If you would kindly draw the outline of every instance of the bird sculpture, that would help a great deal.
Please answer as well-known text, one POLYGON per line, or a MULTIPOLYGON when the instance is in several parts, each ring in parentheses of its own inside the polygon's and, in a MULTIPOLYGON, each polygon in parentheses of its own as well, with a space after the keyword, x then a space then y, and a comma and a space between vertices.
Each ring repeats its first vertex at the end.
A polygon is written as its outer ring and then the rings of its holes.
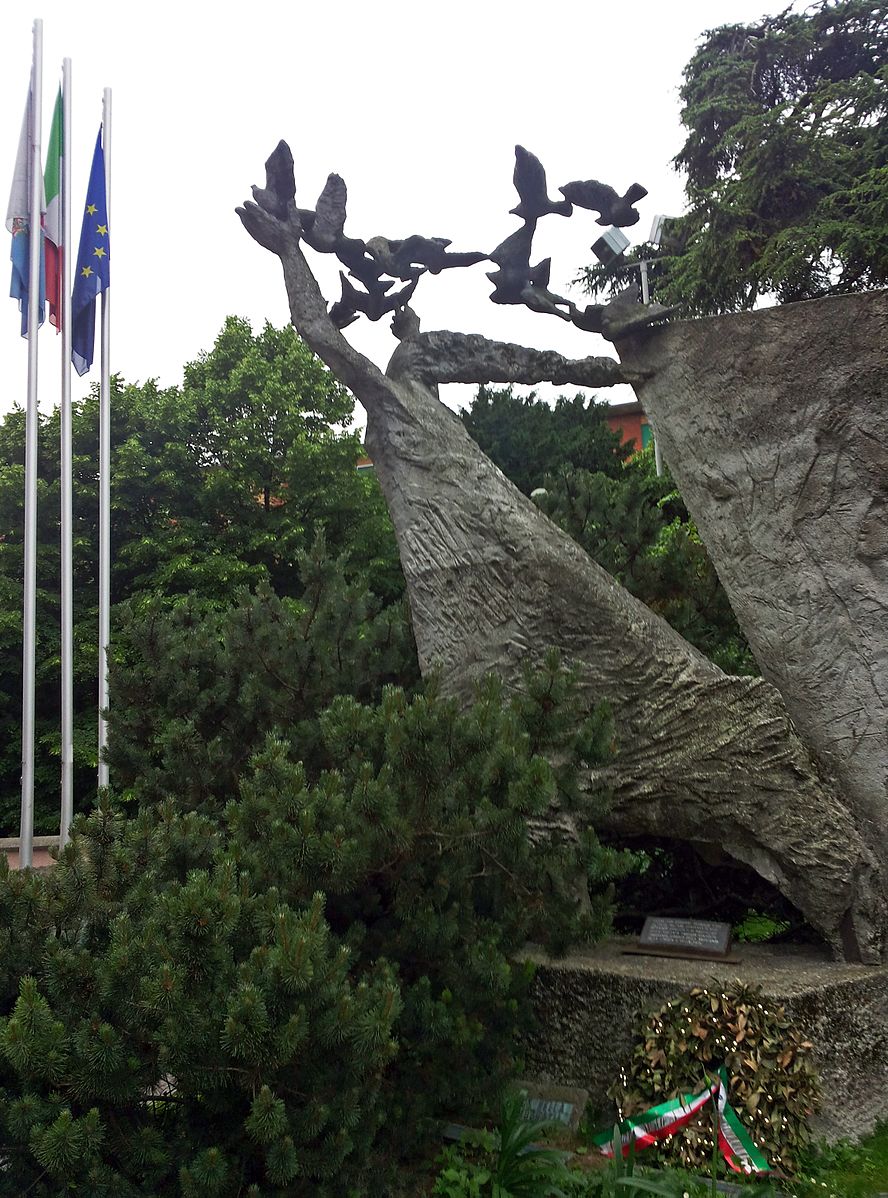
POLYGON ((538 158, 520 145, 515 146, 515 166, 513 174, 513 181, 521 202, 514 208, 509 211, 525 220, 534 221, 543 216, 552 213, 571 216, 572 206, 568 200, 554 201, 548 197, 545 169, 538 158))
POLYGON ((500 268, 496 271, 488 272, 487 276, 494 285, 495 289, 490 298, 496 303, 520 303, 522 290, 531 276, 530 259, 535 222, 527 222, 508 237, 487 256, 500 268))
POLYGON ((294 164, 291 151, 285 141, 280 141, 265 163, 266 175, 266 188, 252 187, 252 193, 255 201, 264 211, 282 220, 286 220, 288 213, 288 206, 295 196, 295 187, 294 164))
POLYGON ((382 289, 373 291, 360 291, 351 284, 344 272, 340 272, 341 298, 329 308, 329 317, 340 331, 351 324, 362 313, 372 321, 377 321, 388 312, 393 312, 409 303, 416 286, 416 279, 396 293, 384 294, 391 283, 382 289))
POLYGON ((648 194, 646 189, 637 183, 631 185, 622 197, 612 187, 594 180, 570 182, 558 189, 573 205, 600 213, 597 224, 604 226, 628 227, 637 223, 640 217, 633 205, 648 194))
POLYGON ((665 319, 679 310, 674 307, 667 307, 656 302, 645 304, 640 303, 640 289, 636 283, 632 283, 613 298, 602 310, 602 333, 606 339, 613 342, 632 333, 665 319))
POLYGON ((474 265, 478 262, 486 260, 486 255, 479 252, 447 252, 447 247, 453 243, 446 238, 427 238, 420 235, 412 235, 404 239, 392 240, 379 236, 367 241, 367 248, 386 273, 402 280, 416 279, 426 270, 435 275, 448 268, 474 265))
POLYGON ((351 275, 363 284, 369 292, 383 294, 394 285, 394 280, 382 280, 380 276, 385 273, 383 268, 373 255, 369 253, 366 243, 358 238, 349 238, 342 236, 339 241, 334 252, 339 259, 347 268, 351 275))
POLYGON ((526 222, 491 252, 487 257, 499 267, 498 271, 488 272, 487 276, 494 285, 494 289, 489 298, 497 304, 523 304, 536 311, 546 312, 570 321, 569 311, 561 311, 562 306, 572 307, 567 300, 548 291, 550 274, 551 259, 546 259, 533 267, 529 266, 536 221, 526 222))
POLYGON ((605 305, 591 304, 581 310, 575 306, 571 309, 570 318, 573 324, 584 331, 602 334, 604 329, 603 319, 605 305))
POLYGON ((346 185, 342 178, 336 174, 330 174, 319 198, 314 212, 299 209, 299 214, 302 225, 304 239, 311 248, 320 253, 333 253, 342 239, 346 213, 347 190, 346 185))

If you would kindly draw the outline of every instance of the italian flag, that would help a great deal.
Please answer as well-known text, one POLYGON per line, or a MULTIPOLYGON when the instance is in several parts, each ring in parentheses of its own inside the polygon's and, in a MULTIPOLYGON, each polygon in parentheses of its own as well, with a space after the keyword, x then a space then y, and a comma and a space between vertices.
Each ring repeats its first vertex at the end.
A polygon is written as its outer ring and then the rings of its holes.
POLYGON ((63 263, 61 193, 63 142, 62 92, 60 87, 54 110, 49 140, 44 181, 46 210, 44 219, 46 298, 49 305, 49 321, 60 331, 62 326, 62 293, 63 263))
POLYGON ((605 1129, 592 1137, 592 1143, 598 1146, 603 1155, 613 1157, 617 1145, 625 1158, 633 1145, 637 1151, 675 1134, 689 1123, 711 1100, 716 1104, 719 1147, 726 1162, 732 1170, 749 1174, 764 1174, 771 1171, 766 1158, 754 1143, 752 1138, 727 1100, 727 1079, 723 1067, 714 1078, 709 1078, 705 1089, 700 1093, 683 1095, 659 1104, 645 1112, 624 1120, 611 1129, 605 1129))

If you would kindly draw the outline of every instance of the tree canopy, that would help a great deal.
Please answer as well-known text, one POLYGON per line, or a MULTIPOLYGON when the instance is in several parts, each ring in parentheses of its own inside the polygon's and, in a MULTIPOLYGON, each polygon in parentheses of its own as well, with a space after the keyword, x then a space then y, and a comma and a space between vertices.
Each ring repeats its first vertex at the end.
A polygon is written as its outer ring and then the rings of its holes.
POLYGON ((480 388, 470 407, 460 414, 470 434, 508 477, 527 494, 539 487, 535 500, 548 517, 576 540, 593 559, 728 673, 757 673, 757 667, 711 561, 670 475, 656 476, 652 451, 633 452, 606 424, 607 404, 561 397, 551 406, 532 395, 524 398, 510 391, 480 388))
MULTIPOLYGON (((119 631, 123 603, 172 609, 193 593, 192 607, 221 610, 231 606, 241 588, 270 587, 278 597, 298 600, 306 587, 299 564, 322 530, 331 556, 342 556, 350 582, 360 576, 383 604, 399 601, 404 587, 393 532, 377 480, 354 469, 361 446, 357 434, 345 430, 354 405, 351 397, 289 327, 252 332, 248 322, 229 317, 212 350, 185 367, 183 386, 129 385, 112 380, 111 477, 112 513, 112 642, 119 631)), ((98 535, 97 470, 98 397, 95 392, 74 407, 75 788, 78 803, 89 803, 94 792, 96 753, 98 535)), ((17 830, 20 795, 21 616, 24 442, 24 413, 14 408, 0 424, 0 728, 0 826, 10 834, 17 830)), ((57 830, 59 773, 59 417, 56 411, 42 418, 39 427, 36 829, 40 832, 57 830)))
MULTIPOLYGON (((789 8, 758 23, 727 25, 708 32, 684 72, 681 118, 688 135, 673 164, 686 175, 687 214, 667 222, 662 249, 643 246, 633 256, 658 257, 652 281, 657 299, 697 315, 750 309, 762 295, 773 295, 782 303, 885 285, 888 280, 888 8, 882 0, 820 0, 799 12, 789 8)), ((591 267, 585 277, 594 292, 608 285, 607 273, 591 267)))
POLYGON ((515 395, 511 387, 501 389, 481 386, 469 407, 460 413, 469 434, 516 486, 526 494, 542 484, 545 476, 569 465, 614 476, 631 451, 630 447, 621 445, 619 436, 611 431, 604 418, 608 405, 576 395, 573 399, 560 395, 552 406, 532 393, 526 396, 515 395))

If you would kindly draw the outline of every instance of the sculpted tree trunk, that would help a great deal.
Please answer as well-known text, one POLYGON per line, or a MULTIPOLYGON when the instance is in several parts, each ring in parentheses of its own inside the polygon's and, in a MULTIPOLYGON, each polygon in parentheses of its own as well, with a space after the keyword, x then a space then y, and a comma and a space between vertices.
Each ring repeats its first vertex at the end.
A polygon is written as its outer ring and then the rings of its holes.
MULTIPOLYGON (((515 683, 524 665, 555 645, 577 673, 590 702, 607 698, 613 709, 620 743, 612 764, 589 779, 589 787, 609 786, 614 794, 607 822, 622 834, 675 837, 720 847, 776 884, 840 954, 875 962, 883 953, 884 895, 881 868, 861 835, 855 815, 817 768, 792 726, 779 692, 766 680, 727 676, 618 584, 511 484, 470 439, 460 420, 437 400, 440 382, 539 382, 599 386, 628 381, 644 387, 643 373, 603 357, 567 361, 563 356, 446 332, 423 334, 410 308, 397 307, 393 328, 401 342, 384 374, 346 342, 330 315, 299 247, 305 214, 296 208, 290 153, 280 147, 268 164, 268 186, 239 212, 251 236, 281 257, 293 323, 305 340, 368 410, 367 444, 392 515, 407 585, 421 667, 439 669, 449 692, 467 698, 476 677, 490 670, 515 683)), ((553 825, 570 823, 564 813, 552 812, 553 825)))

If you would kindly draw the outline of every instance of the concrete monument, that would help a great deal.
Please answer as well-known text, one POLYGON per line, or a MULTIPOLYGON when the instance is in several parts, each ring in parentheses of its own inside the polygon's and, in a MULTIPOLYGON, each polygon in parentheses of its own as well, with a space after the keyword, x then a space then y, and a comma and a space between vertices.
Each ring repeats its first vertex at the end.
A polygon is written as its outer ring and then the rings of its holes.
MULTIPOLYGON (((885 960, 888 719, 888 567, 885 556, 886 432, 884 425, 886 296, 855 296, 711 321, 660 323, 670 313, 658 305, 640 305, 633 292, 583 310, 549 291, 549 261, 531 265, 534 228, 546 213, 566 215, 572 203, 601 212, 602 220, 631 225, 643 188, 635 183, 623 194, 595 181, 565 185, 563 201, 551 201, 539 160, 518 147, 515 176, 522 225, 491 252, 448 252, 445 238, 346 238, 346 188, 331 175, 314 211, 297 208, 292 155, 282 142, 267 162, 267 182, 238 213, 251 236, 281 259, 293 323, 306 342, 363 404, 369 414, 366 440, 395 525, 422 669, 439 668, 449 693, 467 697, 476 676, 492 669, 514 682, 525 664, 554 645, 577 671, 590 702, 603 698, 612 704, 620 741, 615 759, 587 782, 613 790, 608 825, 621 833, 681 838, 726 851, 776 884, 842 957, 874 963, 885 960), (600 387, 628 381, 640 395, 750 641, 770 674, 768 678, 728 677, 605 572, 506 480, 437 397, 439 383, 540 383, 600 387), (517 303, 605 334, 622 356, 577 359, 446 331, 424 333, 408 302, 423 274, 491 259, 494 302, 517 303), (376 320, 388 311, 399 343, 384 373, 353 348, 339 331, 362 313, 376 320), (337 256, 356 283, 343 276, 343 296, 328 310, 300 243, 337 256), (861 444, 858 423, 872 416, 882 432, 861 444)), ((550 826, 575 835, 583 813, 551 811, 550 826)))

